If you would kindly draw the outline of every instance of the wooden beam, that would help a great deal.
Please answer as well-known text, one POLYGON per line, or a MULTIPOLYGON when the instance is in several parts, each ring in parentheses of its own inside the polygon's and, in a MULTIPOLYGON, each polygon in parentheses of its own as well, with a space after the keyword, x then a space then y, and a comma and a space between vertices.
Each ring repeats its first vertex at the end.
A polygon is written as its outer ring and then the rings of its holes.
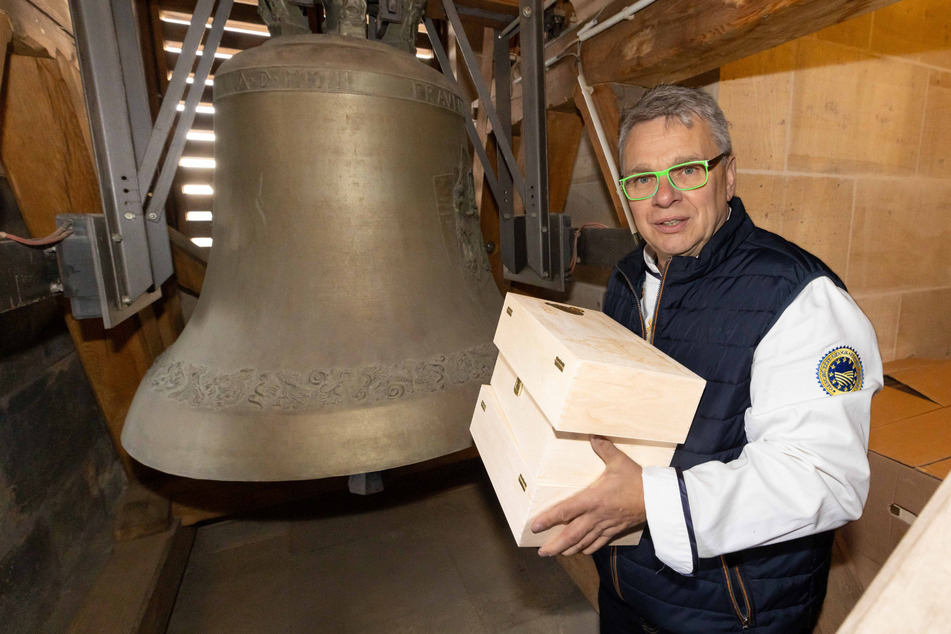
MULTIPOLYGON (((882 7, 892 4, 896 0, 763 0, 756 2, 739 2, 735 0, 664 0, 648 6, 629 20, 624 21, 583 43, 581 55, 589 84, 617 82, 645 86, 681 81, 731 62, 771 48, 882 7)), ((551 45, 553 55, 566 45, 556 45, 562 38, 551 45)), ((601 20, 612 14, 608 8, 601 20)))
POLYGON ((4 13, 0 13, 0 94, 2 94, 4 71, 8 52, 8 48, 13 36, 12 26, 8 16, 4 13))
POLYGON ((63 5, 67 3, 21 0, 0 0, 0 12, 8 15, 13 28, 13 51, 19 54, 46 55, 54 58, 59 53, 68 59, 75 59, 75 47, 71 24, 68 20, 68 11, 64 12, 63 5))
MULTIPOLYGON (((584 125, 591 142, 608 192, 614 206, 615 212, 621 227, 628 227, 628 222, 610 170, 607 157, 598 137, 592 118, 592 114, 581 92, 581 88, 577 86, 574 97, 574 101, 584 121, 584 125)), ((599 84, 592 87, 593 91, 591 96, 608 143, 611 158, 617 165, 618 146, 619 112, 616 95, 610 86, 606 84, 599 84)))
POLYGON ((573 170, 580 142, 582 129, 582 120, 577 113, 548 110, 547 115, 547 132, 548 146, 547 150, 549 191, 549 213, 563 213, 567 199, 573 170))

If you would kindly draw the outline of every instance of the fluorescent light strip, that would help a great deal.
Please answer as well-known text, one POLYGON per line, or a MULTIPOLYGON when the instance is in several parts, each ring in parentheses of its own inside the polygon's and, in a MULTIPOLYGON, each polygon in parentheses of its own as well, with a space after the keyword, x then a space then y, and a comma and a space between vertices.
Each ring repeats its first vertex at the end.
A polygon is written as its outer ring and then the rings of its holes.
POLYGON ((180 167, 204 169, 215 169, 215 159, 202 157, 182 157, 179 162, 180 167))
POLYGON ((213 241, 212 237, 194 237, 190 239, 196 246, 201 247, 212 247, 213 241))
POLYGON ((194 130, 194 129, 187 132, 186 136, 186 140, 200 142, 214 142, 215 138, 215 135, 213 131, 194 130))
POLYGON ((187 211, 186 214, 186 221, 193 222, 205 222, 212 221, 213 215, 211 211, 187 211))
MULTIPOLYGON (((163 47, 165 51, 176 54, 180 54, 182 51, 182 43, 178 42, 167 41, 163 47)), ((239 51, 236 49, 223 49, 219 47, 215 53, 215 57, 219 59, 229 59, 239 51)), ((203 55, 202 47, 199 47, 197 53, 198 57, 203 55)))
MULTIPOLYGON (((268 37, 269 33, 266 26, 257 24, 234 20, 228 20, 224 27, 226 31, 264 37, 268 37)), ((160 11, 160 18, 163 22, 185 25, 190 25, 192 17, 190 14, 165 10, 160 11)), ((212 21, 210 18, 206 24, 206 28, 211 28, 212 21)))
POLYGON ((210 185, 204 184, 184 184, 181 191, 186 195, 209 196, 214 194, 214 190, 210 185))
MULTIPOLYGON (((199 104, 196 108, 196 113, 207 114, 212 114, 216 111, 212 105, 206 103, 204 104, 199 104)), ((177 107, 177 111, 182 112, 184 111, 184 103, 180 102, 177 107)))

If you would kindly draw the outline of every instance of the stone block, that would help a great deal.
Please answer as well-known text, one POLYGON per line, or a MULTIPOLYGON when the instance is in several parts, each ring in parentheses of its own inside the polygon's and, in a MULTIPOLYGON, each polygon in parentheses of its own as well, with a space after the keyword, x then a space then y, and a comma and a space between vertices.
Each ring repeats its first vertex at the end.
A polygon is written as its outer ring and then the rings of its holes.
POLYGON ((781 170, 785 168, 787 140, 789 129, 790 96, 793 84, 793 64, 798 43, 795 41, 725 65, 721 70, 719 88, 719 103, 731 125, 730 132, 740 168, 761 170, 781 170))
POLYGON ((951 181, 894 178, 890 179, 861 179, 857 184, 847 283, 853 292, 890 291, 951 286, 951 266, 947 257, 947 245, 951 240, 951 224, 944 219, 951 217, 951 181))
POLYGON ((903 358, 911 356, 945 358, 951 357, 951 330, 948 326, 948 316, 951 312, 951 288, 946 288, 908 293, 903 297, 898 335, 896 345, 896 358, 903 358))
POLYGON ((795 85, 792 93, 791 132, 787 168, 792 171, 821 172, 831 174, 883 173, 890 175, 910 175, 916 171, 924 103, 930 69, 899 60, 869 54, 850 48, 815 39, 799 40, 795 85))

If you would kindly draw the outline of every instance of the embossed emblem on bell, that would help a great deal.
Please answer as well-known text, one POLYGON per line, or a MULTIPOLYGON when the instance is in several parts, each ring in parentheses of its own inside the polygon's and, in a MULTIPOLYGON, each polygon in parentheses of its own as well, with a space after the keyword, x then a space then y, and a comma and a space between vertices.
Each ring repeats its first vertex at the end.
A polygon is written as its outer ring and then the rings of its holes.
POLYGON ((491 341, 502 300, 491 277, 471 191, 471 160, 464 123, 466 104, 445 77, 410 54, 379 42, 330 35, 288 35, 236 55, 216 72, 214 92, 216 147, 214 243, 199 303, 178 341, 157 360, 141 384, 126 420, 121 443, 135 459, 159 470, 192 478, 246 481, 299 480, 377 471, 445 455, 471 446, 468 426, 481 384, 489 381, 497 352, 491 341))

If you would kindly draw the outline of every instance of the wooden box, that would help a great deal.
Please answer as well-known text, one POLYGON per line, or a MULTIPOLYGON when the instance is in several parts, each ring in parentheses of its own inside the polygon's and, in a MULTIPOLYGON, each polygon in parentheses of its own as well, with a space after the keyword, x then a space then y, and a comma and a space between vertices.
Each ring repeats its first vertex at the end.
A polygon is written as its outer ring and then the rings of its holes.
MULTIPOLYGON (((520 449, 513 430, 501 408, 492 386, 483 385, 475 409, 470 430, 516 542, 520 546, 539 547, 562 530, 564 526, 557 526, 538 534, 531 533, 531 523, 535 517, 555 504, 583 490, 584 486, 567 484, 538 476, 538 465, 531 467, 520 449)), ((638 544, 641 531, 622 536, 613 543, 617 545, 638 544)))
POLYGON ((494 342, 523 384, 527 386, 542 412, 555 430, 672 443, 683 443, 705 385, 704 380, 599 311, 577 308, 510 293, 506 297, 494 342))
MULTIPOLYGON (((559 483, 563 485, 584 487, 590 484, 603 472, 604 464, 590 446, 589 435, 555 430, 541 411, 530 391, 516 375, 504 356, 500 353, 491 380, 493 392, 524 462, 524 468, 540 481, 559 483)), ((655 465, 668 466, 677 446, 673 443, 640 441, 617 437, 608 437, 614 444, 635 461, 644 466, 655 465)))

